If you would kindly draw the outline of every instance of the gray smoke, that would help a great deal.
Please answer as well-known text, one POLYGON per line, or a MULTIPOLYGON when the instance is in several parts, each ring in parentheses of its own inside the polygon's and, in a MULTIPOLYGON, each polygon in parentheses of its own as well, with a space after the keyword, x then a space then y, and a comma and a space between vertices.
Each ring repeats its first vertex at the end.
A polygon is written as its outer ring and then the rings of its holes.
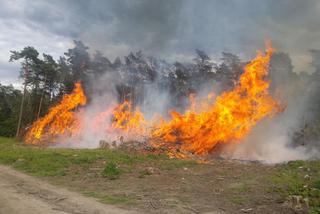
MULTIPOLYGON (((279 101, 286 107, 284 111, 272 118, 267 118, 258 124, 243 141, 238 144, 229 146, 224 153, 225 157, 230 157, 238 159, 263 161, 269 163, 275 163, 292 160, 316 158, 320 156, 320 143, 319 138, 310 140, 296 139, 295 136, 301 131, 305 124, 312 123, 315 116, 314 112, 310 111, 312 107, 319 104, 319 100, 315 100, 315 93, 320 90, 313 85, 316 81, 312 76, 304 72, 299 74, 293 72, 292 62, 289 54, 279 52, 274 54, 271 60, 270 65, 269 77, 271 81, 271 86, 270 90, 274 98, 279 101)), ((308 137, 305 132, 302 138, 308 137)))
MULTIPOLYGON (((131 51, 142 50, 147 54, 173 61, 175 60, 186 61, 190 60, 194 49, 198 48, 207 52, 214 59, 218 59, 222 51, 236 53, 246 60, 252 59, 257 49, 263 49, 262 43, 265 38, 271 39, 277 49, 291 54, 278 53, 273 59, 270 72, 272 82, 271 94, 287 105, 286 111, 271 120, 267 119, 258 125, 245 141, 230 149, 228 155, 237 158, 268 160, 273 162, 299 158, 307 158, 313 156, 318 141, 313 142, 316 146, 311 145, 301 146, 293 145, 293 134, 298 130, 315 115, 310 111, 316 103, 314 94, 316 90, 308 75, 313 72, 319 72, 319 51, 309 49, 320 49, 320 30, 319 26, 320 1, 316 0, 262 0, 258 1, 246 0, 231 0, 227 1, 213 0, 194 1, 170 0, 166 1, 146 0, 100 0, 92 1, 80 0, 76 1, 68 0, 45 1, 37 0, 32 1, 23 0, 5 1, 0 9, 0 25, 3 31, 0 44, 1 50, 10 50, 16 44, 22 45, 24 41, 35 42, 34 46, 46 46, 47 52, 54 49, 55 54, 60 47, 64 52, 66 44, 61 44, 57 41, 63 40, 62 42, 80 39, 94 49, 99 49, 110 58, 117 56, 123 56, 131 51)), ((119 82, 119 76, 109 73, 95 81, 93 98, 88 109, 87 115, 83 116, 86 125, 88 125, 93 116, 118 102, 118 96, 114 86, 119 82)), ((172 102, 169 91, 160 90, 158 82, 154 82, 141 89, 144 93, 144 100, 141 104, 142 111, 149 117, 155 112, 165 115, 172 102)), ((97 134, 87 126, 88 132, 84 134, 80 140, 85 147, 97 147, 99 139, 106 137, 97 134), (90 140, 95 143, 89 145, 90 140)), ((10 79, 11 74, 16 76, 14 69, 6 64, 8 56, 1 54, 0 59, 0 78, 5 79, 10 79)), ((159 71, 171 73, 171 67, 165 63, 160 64, 159 71)), ((198 94, 206 94, 209 87, 204 87, 198 94)), ((218 91, 219 87, 213 86, 214 90, 218 91)))

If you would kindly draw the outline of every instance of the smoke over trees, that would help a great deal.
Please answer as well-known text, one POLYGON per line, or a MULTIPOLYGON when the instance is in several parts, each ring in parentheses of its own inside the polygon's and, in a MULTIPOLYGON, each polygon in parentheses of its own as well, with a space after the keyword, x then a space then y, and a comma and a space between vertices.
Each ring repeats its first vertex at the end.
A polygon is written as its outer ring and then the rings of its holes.
MULTIPOLYGON (((195 50, 195 58, 189 62, 178 62, 170 63, 158 58, 147 56, 141 51, 133 52, 122 58, 118 57, 113 61, 104 56, 99 50, 90 55, 90 49, 80 41, 74 41, 74 47, 66 51, 66 53, 57 60, 47 54, 40 55, 34 47, 27 47, 20 51, 12 51, 10 60, 21 60, 21 73, 25 86, 25 91, 20 91, 10 86, 0 85, 0 135, 7 136, 13 136, 18 122, 19 108, 23 99, 21 127, 23 131, 38 118, 46 114, 49 108, 57 103, 63 95, 72 91, 75 82, 82 82, 89 101, 95 96, 101 96, 107 91, 111 91, 116 94, 116 98, 119 103, 128 100, 135 106, 140 106, 151 100, 146 100, 148 90, 160 91, 168 94, 166 109, 175 108, 183 112, 191 94, 200 93, 205 89, 214 87, 217 93, 232 89, 242 73, 246 62, 242 60, 235 54, 223 52, 219 63, 215 62, 204 52, 200 50, 195 50)), ((271 91, 274 96, 286 101, 289 106, 298 101, 303 101, 300 97, 309 97, 312 102, 309 113, 312 117, 306 114, 300 115, 301 123, 293 127, 293 140, 299 144, 304 144, 306 139, 312 137, 312 141, 317 141, 319 137, 319 128, 320 120, 319 112, 320 102, 318 96, 319 88, 317 84, 320 77, 319 50, 311 50, 313 61, 312 65, 316 68, 316 72, 312 74, 303 73, 299 74, 293 72, 293 68, 289 54, 279 52, 274 54, 271 61, 269 77, 271 81, 271 91)))

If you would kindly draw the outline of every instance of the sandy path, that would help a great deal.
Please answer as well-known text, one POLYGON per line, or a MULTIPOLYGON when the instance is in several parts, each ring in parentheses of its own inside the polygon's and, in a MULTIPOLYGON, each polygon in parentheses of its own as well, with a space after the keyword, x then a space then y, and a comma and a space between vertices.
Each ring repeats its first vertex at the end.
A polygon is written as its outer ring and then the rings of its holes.
POLYGON ((136 212, 123 210, 113 206, 100 203, 91 198, 87 198, 81 195, 46 183, 37 179, 16 171, 8 167, 0 165, 0 214, 56 214, 103 214, 105 213, 112 214, 116 213, 123 214, 135 213, 136 212))

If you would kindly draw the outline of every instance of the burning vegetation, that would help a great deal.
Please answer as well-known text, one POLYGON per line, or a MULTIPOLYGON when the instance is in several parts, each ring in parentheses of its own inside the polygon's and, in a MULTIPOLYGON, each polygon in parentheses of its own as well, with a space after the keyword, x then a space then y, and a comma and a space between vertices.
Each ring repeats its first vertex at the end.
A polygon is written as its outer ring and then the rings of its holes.
POLYGON ((56 106, 49 110, 48 114, 42 118, 34 122, 30 129, 28 131, 25 137, 25 141, 29 144, 40 144, 44 142, 49 140, 49 141, 58 136, 63 135, 73 136, 78 134, 81 130, 81 125, 80 118, 77 117, 75 110, 78 106, 82 106, 86 104, 86 97, 84 93, 80 83, 75 83, 74 89, 72 93, 63 97, 60 103, 56 106))
POLYGON ((233 90, 225 92, 218 96, 213 104, 205 103, 202 102, 202 106, 193 106, 183 114, 175 111, 171 111, 171 120, 165 121, 158 125, 153 133, 153 137, 159 138, 162 142, 173 143, 181 142, 181 149, 197 154, 206 154, 214 149, 218 143, 231 143, 238 142, 246 136, 255 124, 268 115, 270 116, 279 111, 279 106, 275 100, 268 94, 269 83, 264 79, 268 73, 268 69, 270 58, 273 52, 272 48, 268 47, 265 55, 259 52, 256 58, 246 65, 238 83, 233 90))
POLYGON ((134 106, 131 100, 124 99, 122 103, 108 106, 106 110, 98 113, 88 121, 91 124, 84 124, 83 116, 86 111, 86 107, 80 108, 78 107, 86 105, 86 97, 83 91, 80 83, 76 83, 72 93, 64 96, 59 104, 49 110, 48 114, 35 122, 29 129, 25 137, 26 144, 41 144, 53 142, 58 143, 58 138, 62 136, 70 138, 75 141, 80 140, 84 128, 89 126, 91 130, 100 132, 104 135, 106 140, 122 139, 129 140, 141 140, 142 138, 155 148, 166 148, 169 154, 176 156, 175 151, 184 151, 199 155, 207 154, 214 150, 218 144, 225 144, 236 143, 242 140, 258 122, 267 116, 273 116, 281 110, 280 106, 271 96, 268 91, 270 83, 266 80, 270 59, 274 51, 272 47, 268 46, 265 53, 259 52, 256 57, 244 67, 244 71, 233 89, 228 91, 223 92, 220 96, 214 97, 211 92, 205 99, 201 98, 197 98, 193 93, 190 97, 191 106, 183 113, 180 113, 176 110, 170 110, 170 118, 155 116, 151 119, 146 119, 143 113, 138 106, 134 106))

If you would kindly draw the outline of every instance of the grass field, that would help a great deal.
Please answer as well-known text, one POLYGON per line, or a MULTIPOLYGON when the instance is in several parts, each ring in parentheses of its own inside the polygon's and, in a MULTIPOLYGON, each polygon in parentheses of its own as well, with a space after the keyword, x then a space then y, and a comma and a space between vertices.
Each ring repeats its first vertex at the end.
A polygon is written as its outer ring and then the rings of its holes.
POLYGON ((120 174, 121 173, 129 172, 134 165, 138 164, 145 163, 165 169, 176 168, 180 168, 188 166, 196 165, 196 161, 190 161, 175 159, 170 159, 164 155, 129 153, 119 150, 85 149, 73 149, 51 148, 48 149, 26 146, 21 143, 9 138, 0 137, 0 163, 10 165, 15 168, 36 176, 61 176, 65 175, 67 170, 73 165, 79 166, 85 168, 98 161, 102 162, 106 162, 106 166, 102 173, 104 176, 108 177, 109 173, 112 178, 114 173, 120 174), (122 165, 123 169, 116 172, 115 166, 122 165))
POLYGON ((225 160, 214 160, 212 164, 199 164, 194 161, 175 159, 171 159, 164 155, 130 153, 119 150, 85 149, 38 148, 27 146, 10 138, 0 138, 0 163, 11 166, 16 169, 44 179, 55 184, 65 186, 74 190, 79 191, 88 196, 93 197, 104 203, 115 204, 128 208, 135 208, 146 211, 153 208, 155 213, 160 210, 188 213, 195 210, 201 212, 207 211, 214 207, 227 213, 254 209, 258 214, 260 209, 277 213, 320 213, 320 161, 295 161, 284 164, 272 165, 265 165, 258 163, 243 163, 225 160))

